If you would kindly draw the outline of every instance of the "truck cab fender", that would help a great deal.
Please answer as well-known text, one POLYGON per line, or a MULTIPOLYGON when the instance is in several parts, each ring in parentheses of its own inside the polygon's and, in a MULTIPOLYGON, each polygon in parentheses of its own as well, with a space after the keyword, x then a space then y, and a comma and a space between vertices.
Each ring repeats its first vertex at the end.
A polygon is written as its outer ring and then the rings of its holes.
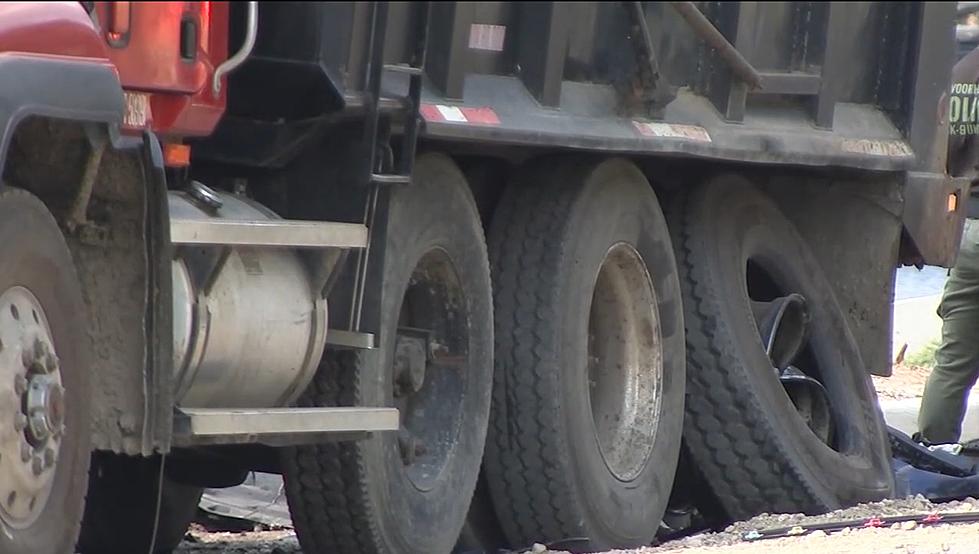
POLYGON ((4 165, 11 136, 21 121, 30 116, 36 116, 106 124, 114 137, 123 118, 125 104, 123 92, 116 69, 109 61, 106 44, 95 24, 79 2, 29 3, 28 2, 0 3, 0 120, 0 167, 4 165))

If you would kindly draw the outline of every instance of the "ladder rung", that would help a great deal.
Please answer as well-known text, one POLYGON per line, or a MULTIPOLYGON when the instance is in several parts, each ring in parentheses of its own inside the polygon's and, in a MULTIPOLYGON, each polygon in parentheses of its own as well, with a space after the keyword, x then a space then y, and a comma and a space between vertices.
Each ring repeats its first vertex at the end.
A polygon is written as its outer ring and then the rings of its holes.
POLYGON ((170 219, 171 242, 175 244, 196 244, 312 248, 362 248, 366 246, 368 238, 368 228, 361 224, 330 222, 289 220, 257 220, 251 221, 212 219, 170 219))
POLYGON ((372 174, 371 179, 373 183, 381 185, 406 185, 411 183, 411 177, 406 175, 394 174, 372 174))
POLYGON ((174 416, 174 442, 179 445, 204 444, 238 444, 248 442, 262 443, 264 438, 295 437, 333 433, 361 433, 399 430, 399 411, 394 408, 362 407, 331 407, 324 408, 213 409, 195 408, 181 408, 174 416))
MULTIPOLYGON (((407 101, 404 97, 382 96, 378 102, 378 109, 381 113, 390 114, 402 111, 408 107, 407 101)), ((360 93, 356 94, 349 94, 345 96, 344 100, 346 108, 352 110, 365 110, 367 101, 364 94, 360 93)))
POLYGON ((412 75, 423 75, 423 69, 421 68, 408 65, 404 64, 387 64, 383 66, 384 70, 412 75))

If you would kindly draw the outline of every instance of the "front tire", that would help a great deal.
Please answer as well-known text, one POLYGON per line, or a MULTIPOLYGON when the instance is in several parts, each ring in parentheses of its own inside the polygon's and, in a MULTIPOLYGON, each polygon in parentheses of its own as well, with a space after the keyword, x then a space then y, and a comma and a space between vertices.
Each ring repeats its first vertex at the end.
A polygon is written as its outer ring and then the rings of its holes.
POLYGON ((396 406, 402 414, 401 431, 376 435, 364 441, 314 445, 288 449, 284 456, 284 477, 289 504, 303 552, 359 554, 433 554, 450 552, 462 528, 479 471, 488 418, 492 380, 492 311, 488 260, 479 216, 463 175, 449 158, 430 154, 418 158, 412 184, 391 191, 383 283, 381 294, 382 316, 379 348, 371 351, 326 352, 318 374, 299 403, 304 406, 396 406))
POLYGON ((93 456, 86 512, 78 547, 80 554, 113 554, 148 553, 152 544, 152 554, 169 554, 180 544, 196 514, 203 491, 201 487, 177 483, 164 475, 161 482, 161 458, 132 457, 105 452, 96 452, 93 456), (159 500, 159 514, 156 508, 159 500))
POLYGON ((55 220, 40 200, 26 191, 8 188, 0 193, 0 321, 0 513, 3 531, 0 535, 0 551, 6 554, 73 553, 84 508, 90 452, 90 374, 92 367, 91 345, 86 335, 87 323, 81 290, 71 254, 55 220))

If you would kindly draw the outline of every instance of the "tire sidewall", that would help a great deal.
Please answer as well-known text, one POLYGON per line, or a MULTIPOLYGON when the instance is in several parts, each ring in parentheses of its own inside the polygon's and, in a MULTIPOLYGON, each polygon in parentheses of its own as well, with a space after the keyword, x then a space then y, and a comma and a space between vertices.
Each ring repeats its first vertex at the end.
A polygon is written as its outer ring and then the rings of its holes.
POLYGON ((368 361, 364 366, 382 368, 375 372, 362 372, 361 389, 365 405, 393 406, 393 356, 401 302, 413 271, 421 257, 433 247, 441 248, 450 258, 465 294, 469 319, 469 358, 471 362, 462 404, 464 408, 457 435, 458 442, 432 490, 420 491, 405 475, 395 433, 377 434, 362 443, 366 483, 374 504, 389 524, 379 529, 394 552, 433 552, 450 551, 464 522, 469 500, 477 478, 489 415, 492 379, 492 311, 488 264, 480 222, 463 176, 449 158, 429 153, 417 161, 412 185, 392 191, 382 297, 382 343, 377 350, 363 354, 368 361))
POLYGON ((809 490, 828 509, 847 503, 876 498, 892 489, 886 440, 877 409, 876 395, 844 316, 836 301, 832 289, 806 243, 774 204, 744 180, 733 176, 726 176, 699 191, 712 197, 696 203, 710 208, 697 216, 713 224, 700 226, 709 232, 697 246, 708 251, 708 258, 716 261, 711 268, 712 282, 722 300, 715 308, 729 344, 733 346, 748 388, 758 399, 764 413, 760 414, 774 429, 772 439, 809 490), (811 317, 810 337, 825 339, 824 344, 812 344, 815 350, 833 349, 838 352, 839 370, 822 378, 830 396, 838 429, 846 432, 847 444, 843 454, 832 450, 811 433, 801 418, 794 416, 795 409, 775 375, 762 346, 746 294, 745 269, 749 256, 765 260, 765 269, 776 273, 775 278, 780 284, 806 296, 811 317))
POLYGON ((652 189, 638 169, 627 161, 612 159, 590 168, 578 168, 587 176, 568 221, 568 234, 561 240, 570 246, 564 276, 557 290, 561 332, 558 366, 563 373, 560 384, 562 409, 567 423, 564 431, 570 454, 569 464, 576 477, 579 499, 589 514, 589 536, 593 538, 592 547, 607 548, 615 545, 647 543, 652 540, 665 509, 675 472, 682 430, 685 360, 682 308, 673 251, 665 221, 652 189), (663 355, 661 399, 657 427, 645 464, 638 475, 627 482, 620 481, 607 467, 601 452, 590 407, 587 337, 592 298, 599 270, 609 249, 617 243, 626 243, 633 247, 645 263, 656 295, 663 355))
MULTIPOLYGON (((0 236, 6 237, 0 244, 0 292, 14 285, 25 286, 35 295, 45 312, 60 365, 62 381, 65 391, 65 435, 60 449, 52 488, 45 507, 35 522, 25 529, 6 528, 0 535, 0 553, 19 554, 45 552, 69 554, 74 551, 76 535, 84 508, 91 441, 89 372, 91 367, 91 351, 86 332, 87 324, 79 283, 70 253, 54 220, 40 201, 23 191, 7 191, 0 193, 0 236)), ((2 423, 10 424, 9 416, 4 415, 2 423)))

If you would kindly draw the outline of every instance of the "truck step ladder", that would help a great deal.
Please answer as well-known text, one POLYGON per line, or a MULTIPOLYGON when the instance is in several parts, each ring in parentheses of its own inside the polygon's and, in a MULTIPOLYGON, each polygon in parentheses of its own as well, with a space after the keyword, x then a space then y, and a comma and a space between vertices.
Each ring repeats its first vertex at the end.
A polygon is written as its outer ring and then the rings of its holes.
POLYGON ((273 446, 282 446, 318 442, 325 440, 358 438, 368 433, 399 430, 399 412, 396 408, 356 407, 302 408, 226 409, 179 408, 174 415, 173 445, 179 447, 257 443, 273 446))

